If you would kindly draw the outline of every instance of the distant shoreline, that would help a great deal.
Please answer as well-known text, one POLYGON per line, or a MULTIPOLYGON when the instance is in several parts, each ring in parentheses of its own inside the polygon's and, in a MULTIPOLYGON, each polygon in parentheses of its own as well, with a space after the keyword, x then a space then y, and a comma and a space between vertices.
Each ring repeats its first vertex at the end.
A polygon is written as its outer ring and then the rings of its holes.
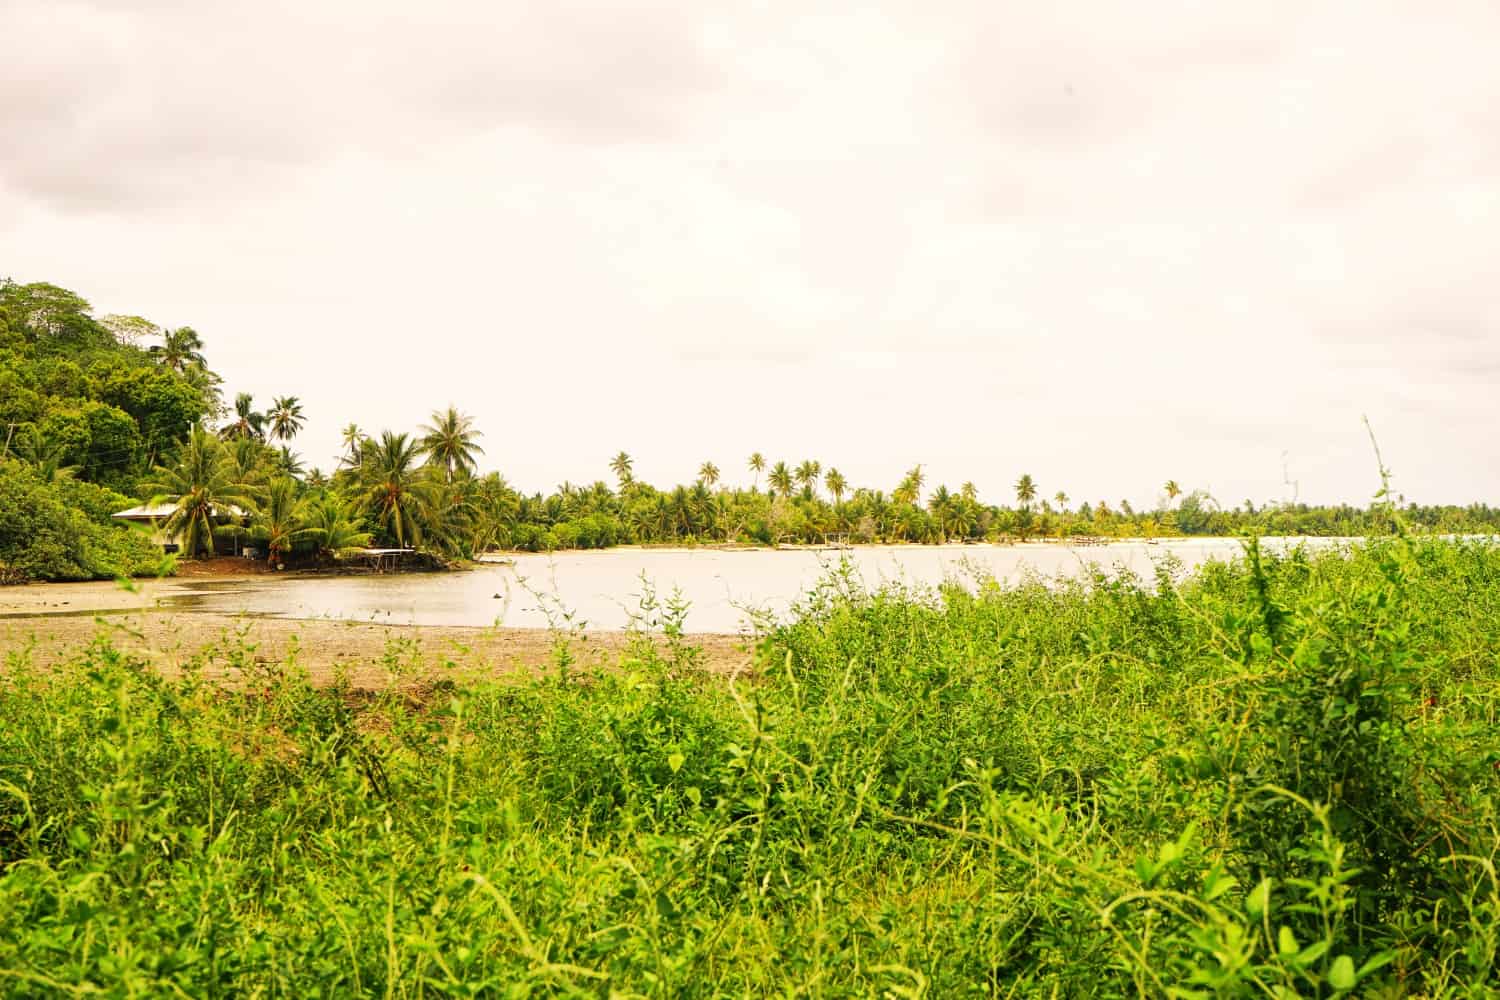
MULTIPOLYGON (((263 562, 235 557, 220 557, 210 561, 180 561, 178 575, 135 579, 128 589, 113 581, 30 582, 0 587, 0 618, 150 611, 159 610, 162 601, 192 596, 204 585, 223 583, 274 583, 281 580, 319 578, 344 579, 347 575, 321 568, 274 570, 263 562)), ((596 549, 575 549, 534 552, 504 550, 488 551, 466 565, 471 568, 508 566, 517 559, 636 552, 657 554, 732 553, 832 553, 860 551, 1030 549, 1040 550, 1075 547, 1058 540, 1031 540, 1012 543, 875 543, 840 547, 805 545, 772 547, 714 546, 623 545, 596 549)), ((1164 547, 1191 544, 1238 542, 1236 536, 1178 536, 1155 540, 1164 547)), ((1312 540, 1324 543, 1350 542, 1359 539, 1316 536, 1265 536, 1269 541, 1312 540)), ((1102 547, 1151 544, 1149 539, 1110 539, 1102 547)))
MULTIPOLYGON (((729 553, 825 553, 916 550, 963 551, 1075 548, 1105 548, 1148 545, 1175 546, 1244 541, 1240 536, 1202 535, 1152 538, 1111 538, 1096 542, 1079 542, 1074 539, 1029 539, 1023 542, 958 542, 936 543, 902 542, 864 543, 845 545, 783 544, 778 546, 629 544, 597 548, 580 548, 537 551, 499 549, 487 551, 459 565, 454 571, 507 565, 521 559, 633 552, 660 554, 729 553)), ((164 577, 137 577, 132 584, 138 588, 167 584, 184 588, 199 583, 265 581, 317 578, 339 579, 371 575, 413 575, 432 572, 410 570, 379 574, 322 566, 296 567, 278 571, 263 561, 234 556, 221 556, 206 560, 180 560, 175 574, 164 577)), ((126 594, 113 580, 89 581, 30 581, 0 586, 0 615, 23 613, 33 602, 15 597, 23 593, 66 594, 73 588, 87 588, 89 593, 126 594)), ((1267 541, 1312 541, 1329 544, 1362 540, 1351 536, 1260 536, 1267 541)), ((116 611, 136 604, 88 601, 84 610, 116 611)), ((59 598, 53 603, 79 611, 70 598, 59 598)))
MULTIPOLYGON (((944 542, 940 543, 912 542, 883 542, 855 543, 846 545, 787 543, 770 546, 712 543, 696 545, 635 543, 593 548, 576 548, 544 550, 493 549, 480 554, 474 561, 482 562, 535 556, 617 551, 641 551, 661 553, 726 552, 823 552, 906 549, 923 550, 945 549, 960 550, 985 549, 1108 547, 1130 545, 1162 545, 1244 541, 1244 537, 1235 535, 1178 535, 1174 536, 1138 537, 1094 537, 1086 541, 1076 537, 1062 538, 1030 538, 1023 541, 944 542)), ((1264 535, 1257 537, 1268 541, 1313 540, 1322 542, 1359 541, 1360 536, 1264 535)))

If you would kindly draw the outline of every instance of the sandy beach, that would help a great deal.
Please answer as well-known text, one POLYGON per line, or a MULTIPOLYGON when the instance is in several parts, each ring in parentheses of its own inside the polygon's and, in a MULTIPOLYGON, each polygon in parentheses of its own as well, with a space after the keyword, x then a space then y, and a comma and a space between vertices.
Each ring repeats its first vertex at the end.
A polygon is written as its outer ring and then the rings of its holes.
MULTIPOLYGON (((329 620, 305 620, 229 614, 161 607, 163 601, 193 593, 189 579, 138 580, 129 591, 111 582, 42 584, 0 588, 0 671, 15 657, 25 657, 35 664, 52 665, 74 655, 103 635, 119 649, 140 656, 169 675, 196 659, 207 675, 233 677, 237 663, 251 662, 263 665, 280 662, 291 656, 320 683, 330 683, 342 672, 358 688, 381 688, 399 679, 442 676, 473 677, 549 669, 555 662, 555 634, 544 629, 446 626, 415 626, 329 620)), ((727 674, 748 670, 752 658, 747 639, 736 635, 700 634, 691 637, 710 669, 727 674)), ((624 631, 590 631, 573 635, 569 647, 576 663, 586 666, 614 666, 633 638, 624 631)))

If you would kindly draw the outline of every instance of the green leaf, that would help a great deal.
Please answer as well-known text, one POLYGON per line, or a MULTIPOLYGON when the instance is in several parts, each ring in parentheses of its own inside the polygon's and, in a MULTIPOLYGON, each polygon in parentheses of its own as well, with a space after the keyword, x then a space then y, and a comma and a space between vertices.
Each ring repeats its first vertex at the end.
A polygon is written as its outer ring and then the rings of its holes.
POLYGON ((1288 958, 1298 953, 1299 947, 1294 935, 1290 928, 1284 925, 1279 929, 1278 940, 1278 951, 1281 957, 1288 958))
POLYGON ((1270 907, 1270 896, 1272 884, 1270 878, 1265 878, 1251 891, 1246 900, 1246 911, 1252 919, 1260 920, 1270 907))
POLYGON ((1306 947, 1294 958, 1294 964, 1305 968, 1317 961, 1329 950, 1331 943, 1327 940, 1320 940, 1306 947))
POLYGON ((674 774, 679 771, 685 762, 685 756, 679 752, 673 752, 667 756, 667 762, 670 769, 674 774))
POLYGON ((1329 971, 1328 982, 1334 988, 1341 991, 1347 991, 1353 989, 1357 982, 1357 978, 1353 961, 1349 955, 1340 955, 1334 961, 1329 971))
POLYGON ((1378 953, 1369 959, 1361 966, 1356 974, 1357 979, 1362 980, 1370 974, 1395 960, 1397 952, 1392 949, 1378 953))
POLYGON ((1203 896, 1204 901, 1212 901, 1222 896, 1237 885, 1236 879, 1224 873, 1221 866, 1216 863, 1204 877, 1203 896))

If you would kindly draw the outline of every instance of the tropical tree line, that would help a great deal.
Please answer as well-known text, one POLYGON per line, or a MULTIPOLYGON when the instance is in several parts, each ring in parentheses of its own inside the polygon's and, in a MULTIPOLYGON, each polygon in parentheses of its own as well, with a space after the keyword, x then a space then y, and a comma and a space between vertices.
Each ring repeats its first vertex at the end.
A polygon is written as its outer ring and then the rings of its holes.
MULTIPOLYGON (((272 562, 334 559, 369 545, 417 549, 453 559, 497 549, 546 550, 636 544, 734 544, 925 543, 1224 534, 1362 535, 1381 528, 1387 509, 1245 502, 1231 506, 1169 478, 1150 509, 1135 509, 1127 500, 1078 500, 1023 473, 1003 499, 981 498, 974 484, 931 483, 919 464, 890 486, 854 484, 837 468, 815 458, 773 459, 758 451, 734 462, 703 461, 688 481, 663 488, 638 479, 630 453, 617 452, 598 479, 525 493, 496 471, 480 471, 484 440, 473 419, 449 405, 418 429, 368 432, 350 423, 332 472, 308 467, 294 447, 309 418, 301 398, 281 394, 262 407, 246 392, 225 403, 200 335, 190 327, 162 327, 139 317, 94 316, 86 300, 54 285, 0 283, 0 486, 33 510, 84 512, 88 530, 56 520, 0 523, 0 577, 105 576, 138 569, 147 561, 140 541, 120 542, 110 512, 137 500, 171 505, 169 525, 188 556, 259 550, 272 562)), ((1406 506, 1406 523, 1438 531, 1495 531, 1500 513, 1485 505, 1430 507, 1406 506)))
POLYGON ((305 423, 302 405, 295 397, 279 397, 266 412, 256 411, 253 396, 241 393, 218 432, 195 427, 169 463, 159 464, 141 484, 140 495, 152 504, 171 506, 164 525, 188 556, 255 549, 279 566, 291 557, 331 560, 376 543, 455 557, 474 553, 473 512, 480 494, 471 471, 481 450, 470 420, 453 409, 436 414, 418 436, 387 431, 377 438, 348 432, 348 450, 331 477, 307 467, 289 445, 305 423))
MULTIPOLYGON (((217 445, 227 455, 249 453, 259 464, 225 460, 225 484, 243 486, 227 504, 256 509, 269 484, 280 484, 287 517, 252 516, 251 529, 277 560, 290 551, 336 557, 340 547, 319 542, 321 529, 304 530, 309 511, 338 512, 345 530, 365 534, 376 544, 427 550, 448 557, 468 557, 496 549, 541 550, 607 547, 622 544, 786 544, 1003 542, 1035 539, 1126 538, 1240 534, 1363 535, 1389 528, 1390 508, 1243 503, 1227 508, 1203 490, 1185 491, 1175 478, 1165 481, 1156 505, 1139 510, 1127 500, 1074 501, 1064 489, 1047 492, 1030 473, 1017 477, 1006 503, 986 503, 973 483, 931 485, 922 466, 914 466, 890 490, 855 486, 836 468, 815 459, 769 461, 761 452, 748 455, 743 467, 748 484, 729 484, 719 463, 705 460, 692 481, 661 489, 636 477, 633 456, 620 450, 607 464, 610 479, 561 484, 549 493, 519 491, 498 472, 481 473, 477 465, 485 453, 474 420, 451 406, 435 413, 415 434, 390 430, 370 435, 352 423, 343 429, 343 450, 332 475, 307 470, 286 444, 301 426, 297 400, 277 400, 265 415, 257 415, 250 397, 240 397, 217 445)), ((1406 506, 1407 524, 1444 531, 1493 530, 1500 521, 1500 511, 1480 505, 1463 508, 1406 506)), ((164 497, 187 495, 181 482, 164 497)))

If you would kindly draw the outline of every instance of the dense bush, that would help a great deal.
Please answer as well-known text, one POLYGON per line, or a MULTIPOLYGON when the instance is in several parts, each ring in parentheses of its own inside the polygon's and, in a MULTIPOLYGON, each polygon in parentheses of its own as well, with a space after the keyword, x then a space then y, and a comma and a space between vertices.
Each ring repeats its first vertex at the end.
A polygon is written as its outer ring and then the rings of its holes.
POLYGON ((847 575, 832 577, 763 642, 755 678, 705 677, 673 628, 666 647, 642 644, 613 672, 581 674, 562 645, 553 676, 353 697, 229 644, 169 682, 102 643, 59 673, 10 662, 0 688, 0 995, 97 991, 115 995, 968 996, 1494 996, 1499 989, 1500 895, 1494 866, 1500 853, 1500 550, 1488 544, 1396 541, 1343 553, 1260 555, 1176 582, 1102 578, 1062 586, 867 592, 847 575), (208 665, 229 669, 236 694, 199 676, 208 665))
POLYGON ((98 485, 65 479, 48 483, 31 468, 17 461, 0 461, 0 576, 11 581, 27 579, 54 580, 82 580, 167 572, 171 563, 143 531, 108 522, 109 514, 131 505, 131 501, 98 485))

